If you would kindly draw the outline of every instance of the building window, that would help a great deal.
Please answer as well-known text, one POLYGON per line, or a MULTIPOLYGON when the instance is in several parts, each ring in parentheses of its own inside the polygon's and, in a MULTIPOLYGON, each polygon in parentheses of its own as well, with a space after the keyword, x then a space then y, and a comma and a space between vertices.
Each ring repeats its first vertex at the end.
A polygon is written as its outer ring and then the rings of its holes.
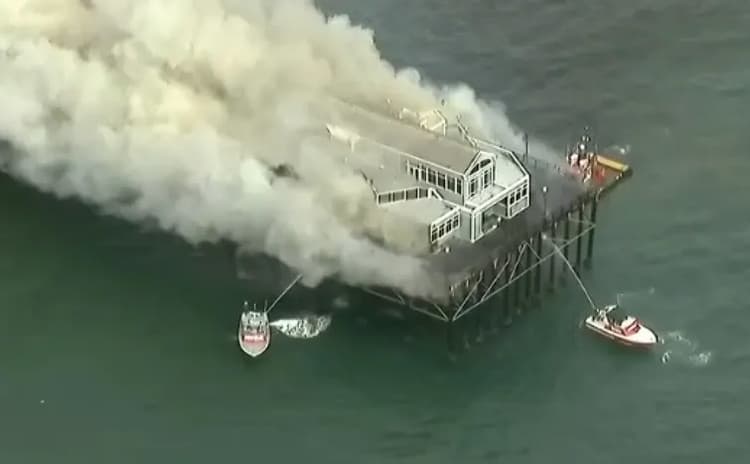
POLYGON ((436 172, 432 169, 428 169, 427 176, 427 182, 430 184, 436 184, 436 172))
POLYGON ((470 174, 476 173, 477 172, 482 168, 486 166, 492 162, 488 159, 484 159, 475 165, 470 172, 470 174))
POLYGON ((477 180, 476 178, 472 178, 471 180, 470 178, 469 189, 469 197, 474 196, 477 192, 477 180))
POLYGON ((406 164, 406 168, 409 175, 418 181, 427 183, 436 187, 450 191, 462 195, 462 183, 461 179, 432 168, 407 160, 406 164))
POLYGON ((483 177, 483 186, 485 189, 489 187, 492 183, 493 179, 492 178, 492 169, 488 169, 484 172, 483 177))
POLYGON ((524 186, 512 192, 509 196, 509 205, 513 205, 527 197, 528 193, 528 186, 524 184, 524 186))
POLYGON ((430 227, 430 234, 431 242, 435 242, 445 237, 455 230, 460 226, 460 214, 457 210, 453 215, 449 216, 449 217, 438 224, 432 224, 430 227))

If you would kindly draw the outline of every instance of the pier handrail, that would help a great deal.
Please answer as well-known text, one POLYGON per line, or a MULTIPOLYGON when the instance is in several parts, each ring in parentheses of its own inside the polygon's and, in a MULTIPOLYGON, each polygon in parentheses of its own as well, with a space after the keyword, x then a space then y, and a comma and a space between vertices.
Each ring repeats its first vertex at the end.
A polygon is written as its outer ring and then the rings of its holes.
POLYGON ((553 171, 571 179, 580 180, 580 176, 571 170, 570 169, 566 169, 562 166, 535 156, 533 156, 530 154, 528 158, 527 163, 535 168, 541 168, 553 171))
POLYGON ((456 126, 458 130, 461 135, 471 146, 475 148, 479 148, 478 139, 477 139, 470 135, 468 130, 461 120, 460 115, 456 115, 456 126))

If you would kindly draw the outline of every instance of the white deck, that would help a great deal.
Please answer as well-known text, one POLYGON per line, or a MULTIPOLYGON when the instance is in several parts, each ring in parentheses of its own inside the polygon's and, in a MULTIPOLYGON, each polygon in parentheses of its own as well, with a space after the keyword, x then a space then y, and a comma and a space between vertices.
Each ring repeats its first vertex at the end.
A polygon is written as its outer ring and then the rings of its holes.
POLYGON ((335 111, 332 117, 332 123, 351 130, 357 133, 361 139, 366 139, 382 146, 386 150, 390 147, 399 151, 450 169, 458 173, 463 173, 480 150, 469 145, 398 120, 396 115, 389 116, 371 111, 343 102, 335 101, 335 111))
POLYGON ((381 205, 382 208, 401 216, 422 224, 428 225, 452 209, 444 202, 435 198, 423 198, 421 199, 397 202, 381 205))
POLYGON ((415 187, 419 185, 418 181, 396 166, 394 166, 394 158, 392 154, 387 153, 378 145, 373 143, 368 140, 358 140, 354 153, 350 153, 344 158, 344 163, 356 171, 361 171, 366 177, 372 181, 375 188, 380 193, 388 191, 415 187))
POLYGON ((515 164, 515 162, 502 154, 499 154, 496 163, 497 167, 495 179, 495 183, 500 187, 506 190, 510 188, 525 176, 525 173, 520 167, 515 164))

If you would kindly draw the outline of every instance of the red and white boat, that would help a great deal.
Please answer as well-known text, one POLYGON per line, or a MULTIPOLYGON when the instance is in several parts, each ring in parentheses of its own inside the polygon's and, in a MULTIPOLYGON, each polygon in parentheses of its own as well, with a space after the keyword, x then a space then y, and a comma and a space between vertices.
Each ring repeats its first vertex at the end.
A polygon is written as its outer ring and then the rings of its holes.
POLYGON ((627 346, 648 348, 654 345, 658 342, 658 337, 656 333, 644 325, 635 317, 628 315, 620 314, 618 305, 608 305, 585 319, 585 326, 596 333, 616 342, 627 346))
POLYGON ((270 344, 271 336, 271 331, 267 311, 257 311, 255 307, 251 311, 247 302, 245 302, 239 325, 238 336, 239 345, 246 354, 252 357, 256 357, 264 353, 270 344))

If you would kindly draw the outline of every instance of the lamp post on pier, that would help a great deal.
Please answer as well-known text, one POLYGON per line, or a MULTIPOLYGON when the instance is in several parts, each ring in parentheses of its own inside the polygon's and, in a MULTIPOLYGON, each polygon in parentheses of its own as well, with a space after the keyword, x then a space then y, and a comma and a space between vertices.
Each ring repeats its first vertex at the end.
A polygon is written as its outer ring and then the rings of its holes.
POLYGON ((528 163, 529 148, 528 133, 524 132, 523 136, 524 144, 524 161, 528 163))

